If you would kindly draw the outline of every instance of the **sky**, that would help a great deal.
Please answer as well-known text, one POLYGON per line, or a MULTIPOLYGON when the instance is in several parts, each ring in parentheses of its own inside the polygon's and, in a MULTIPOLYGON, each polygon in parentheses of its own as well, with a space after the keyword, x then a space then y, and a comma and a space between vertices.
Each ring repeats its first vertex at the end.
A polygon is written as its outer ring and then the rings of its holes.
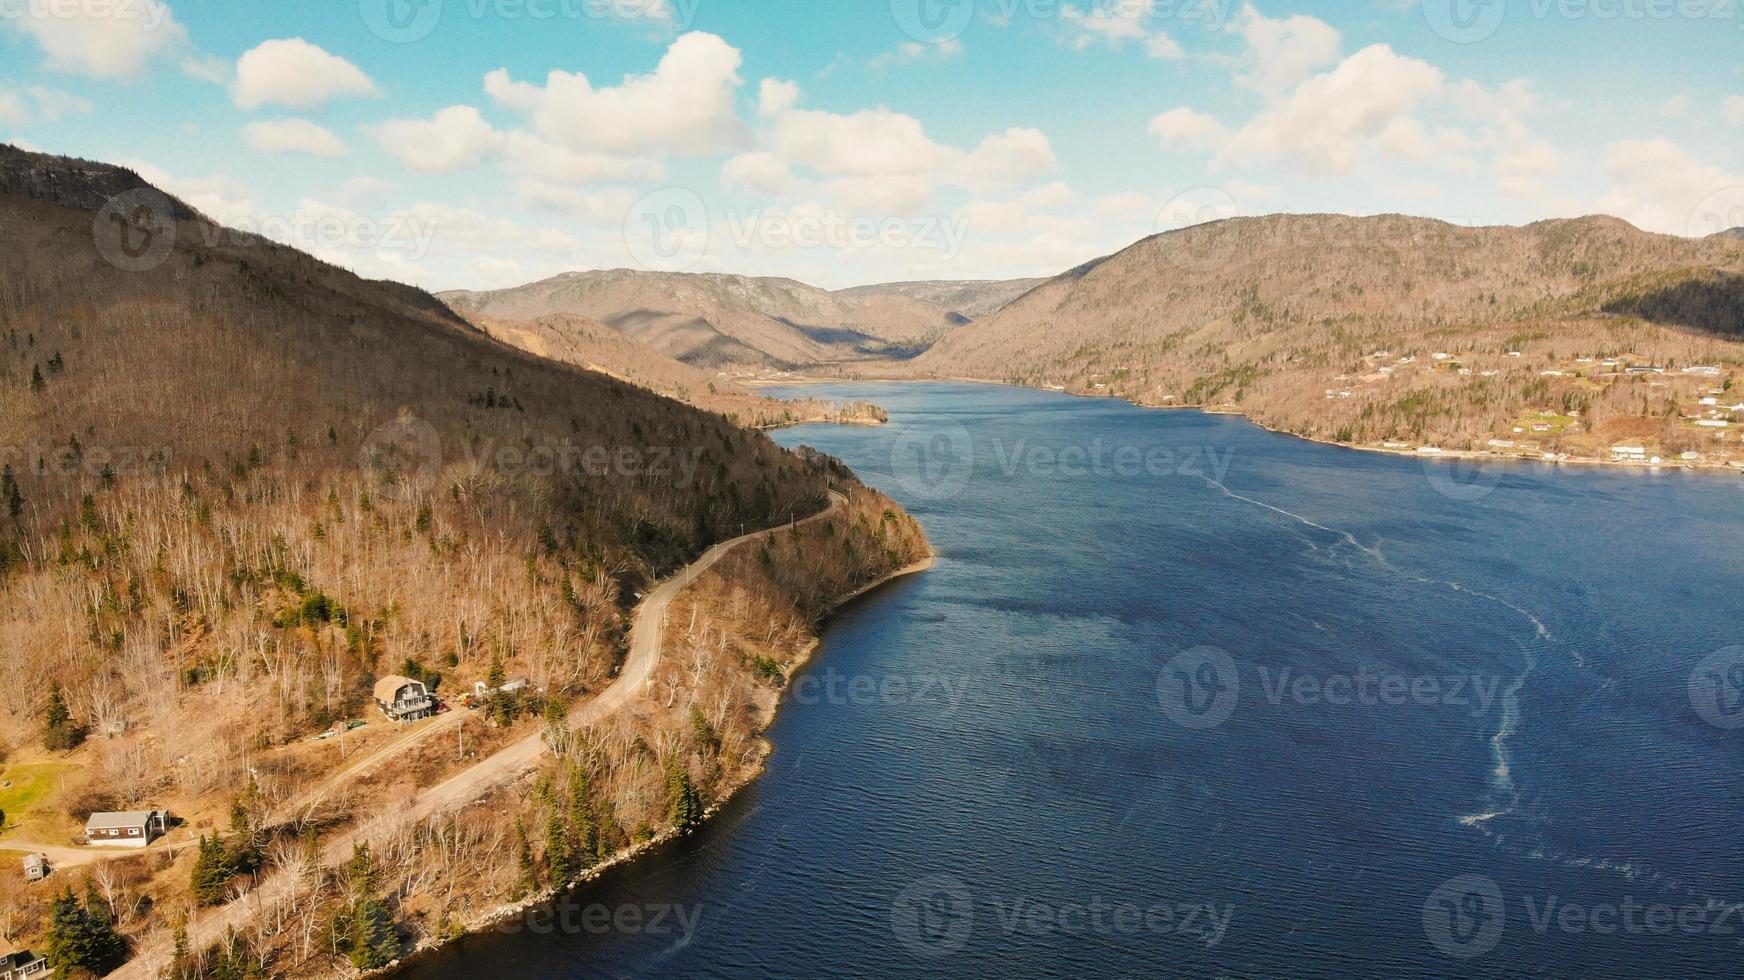
POLYGON ((271 236, 363 274, 436 289, 508 287, 569 271, 618 268, 787 276, 827 288, 916 279, 998 279, 1055 274, 1153 234, 1216 218, 1284 212, 1405 213, 1482 226, 1607 212, 1654 232, 1697 236, 1744 224, 1744 0, 544 0, 0 0, 0 139, 32 149, 124 164, 225 224, 271 236))

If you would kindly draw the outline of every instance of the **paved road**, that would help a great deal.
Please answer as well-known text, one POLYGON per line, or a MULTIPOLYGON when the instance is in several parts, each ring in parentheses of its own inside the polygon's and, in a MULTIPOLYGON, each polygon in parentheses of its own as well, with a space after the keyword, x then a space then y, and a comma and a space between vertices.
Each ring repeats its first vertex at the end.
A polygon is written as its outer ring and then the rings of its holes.
MULTIPOLYGON (((650 681, 659 662, 666 615, 673 599, 727 554, 745 544, 757 541, 789 528, 789 524, 724 541, 650 592, 639 606, 632 623, 629 653, 617 678, 599 694, 570 711, 570 727, 581 729, 612 715, 636 698, 650 681)), ((548 749, 541 734, 522 739, 415 796, 391 812, 360 823, 326 840, 321 857, 329 867, 349 859, 356 842, 409 820, 420 820, 439 812, 464 807, 536 766, 548 749)), ((276 874, 268 876, 248 895, 188 923, 189 945, 198 950, 218 941, 230 927, 239 925, 256 906, 270 903, 296 884, 292 875, 276 874)), ((145 950, 109 977, 125 980, 152 980, 167 964, 171 949, 164 943, 145 950)), ((824 511, 790 526, 803 526, 823 519, 846 505, 847 497, 831 490, 830 505, 824 511)))

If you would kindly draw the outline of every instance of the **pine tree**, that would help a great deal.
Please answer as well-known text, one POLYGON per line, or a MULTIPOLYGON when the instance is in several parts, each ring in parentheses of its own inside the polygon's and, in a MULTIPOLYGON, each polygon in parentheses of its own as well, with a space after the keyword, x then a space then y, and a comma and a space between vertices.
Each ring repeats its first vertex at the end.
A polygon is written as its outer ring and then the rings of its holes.
POLYGON ((390 911, 380 899, 369 897, 359 901, 354 917, 349 956, 353 965, 360 970, 373 970, 386 966, 398 957, 400 942, 390 911))
POLYGON ((84 729, 73 721, 62 690, 57 682, 51 688, 50 701, 45 714, 43 744, 49 751, 69 751, 81 745, 85 738, 84 729))
POLYGON ((570 805, 569 826, 581 860, 594 861, 601 858, 599 836, 593 810, 590 781, 585 770, 578 764, 572 772, 569 801, 570 805))
POLYGON ((47 945, 47 957, 57 979, 62 980, 83 973, 101 976, 112 971, 123 961, 126 951, 125 941, 115 932, 107 914, 96 913, 77 899, 69 886, 52 904, 47 945))
POLYGON ((674 755, 668 765, 667 785, 669 796, 669 814, 672 825, 680 831, 688 833, 700 823, 702 818, 702 807, 700 798, 690 778, 687 765, 682 757, 674 755))
POLYGON ((191 891, 198 905, 205 907, 220 905, 225 901, 227 885, 236 873, 230 852, 219 837, 202 835, 198 847, 198 856, 191 875, 191 891))
POLYGON ((545 857, 548 879, 554 886, 561 886, 570 882, 580 873, 574 842, 562 813, 555 806, 549 813, 546 830, 545 857))
POLYGON ((16 521, 22 514, 24 503, 20 488, 10 465, 5 465, 0 471, 0 499, 4 500, 9 517, 16 521))
POLYGON ((33 366, 30 385, 32 391, 41 393, 46 386, 46 382, 38 366, 33 366))
POLYGON ((539 890, 540 881, 537 864, 522 821, 517 819, 516 825, 520 878, 518 884, 521 895, 530 894, 539 890))

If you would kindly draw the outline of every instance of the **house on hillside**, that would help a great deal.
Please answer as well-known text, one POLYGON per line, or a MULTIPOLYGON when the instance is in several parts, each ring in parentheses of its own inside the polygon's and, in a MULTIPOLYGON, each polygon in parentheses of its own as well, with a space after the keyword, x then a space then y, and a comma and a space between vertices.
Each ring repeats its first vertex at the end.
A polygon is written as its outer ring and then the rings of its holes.
POLYGON ((23 978, 47 974, 49 967, 47 959, 27 950, 11 952, 0 958, 0 980, 23 980, 23 978))
POLYGON ((48 875, 50 870, 45 855, 38 853, 29 853, 22 858, 22 866, 24 875, 27 882, 35 883, 45 879, 48 875))
MULTIPOLYGON (((505 694, 512 694, 522 692, 530 688, 530 681, 524 677, 517 677, 508 680, 497 690, 505 694)), ((486 697, 493 693, 490 687, 485 681, 475 682, 474 691, 476 696, 481 698, 486 697)))
POLYGON ((374 687, 374 697, 378 705, 390 719, 397 721, 407 721, 425 718, 435 713, 437 702, 423 682, 397 675, 390 675, 377 681, 374 687))
POLYGON ((144 848, 167 832, 171 815, 165 810, 98 812, 89 816, 85 831, 86 842, 92 846, 104 846, 144 848))

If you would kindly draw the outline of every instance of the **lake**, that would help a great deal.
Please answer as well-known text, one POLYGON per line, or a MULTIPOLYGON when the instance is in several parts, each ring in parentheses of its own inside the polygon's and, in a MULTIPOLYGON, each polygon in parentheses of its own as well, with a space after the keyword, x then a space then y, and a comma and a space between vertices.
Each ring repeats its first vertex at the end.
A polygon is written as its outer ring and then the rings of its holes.
POLYGON ((1744 480, 1715 474, 1467 465, 1361 453, 1270 434, 1240 419, 994 386, 843 383, 794 393, 879 402, 892 416, 887 428, 806 426, 775 437, 835 454, 923 521, 941 557, 933 572, 893 584, 844 610, 780 708, 769 772, 701 831, 581 890, 561 919, 468 939, 408 970, 413 978, 822 976, 1633 977, 1736 976, 1744 956, 1744 778, 1744 480))

